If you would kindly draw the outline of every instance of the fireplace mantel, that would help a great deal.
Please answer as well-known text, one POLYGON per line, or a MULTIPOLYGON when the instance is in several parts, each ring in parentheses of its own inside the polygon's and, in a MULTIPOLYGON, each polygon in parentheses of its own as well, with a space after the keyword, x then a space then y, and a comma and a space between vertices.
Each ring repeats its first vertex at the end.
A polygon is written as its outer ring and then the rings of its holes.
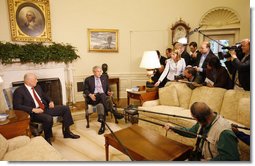
POLYGON ((4 81, 3 84, 3 88, 7 88, 12 87, 12 82, 22 81, 25 74, 29 72, 35 73, 37 75, 38 79, 51 78, 59 78, 61 83, 62 91, 62 97, 64 105, 67 102, 66 85, 67 82, 73 82, 72 73, 72 68, 71 70, 69 66, 64 63, 57 63, 51 62, 53 63, 41 64, 28 63, 26 64, 17 63, 6 65, 4 65, 0 64, 0 77, 1 75, 4 81))

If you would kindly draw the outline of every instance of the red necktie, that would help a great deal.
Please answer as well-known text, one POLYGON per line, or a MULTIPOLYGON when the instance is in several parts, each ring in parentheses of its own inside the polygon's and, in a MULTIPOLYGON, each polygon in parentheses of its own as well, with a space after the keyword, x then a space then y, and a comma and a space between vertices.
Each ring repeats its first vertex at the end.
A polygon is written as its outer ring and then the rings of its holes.
POLYGON ((39 105, 40 108, 44 110, 45 106, 44 105, 38 97, 36 93, 35 92, 34 88, 32 88, 33 94, 35 99, 39 105))

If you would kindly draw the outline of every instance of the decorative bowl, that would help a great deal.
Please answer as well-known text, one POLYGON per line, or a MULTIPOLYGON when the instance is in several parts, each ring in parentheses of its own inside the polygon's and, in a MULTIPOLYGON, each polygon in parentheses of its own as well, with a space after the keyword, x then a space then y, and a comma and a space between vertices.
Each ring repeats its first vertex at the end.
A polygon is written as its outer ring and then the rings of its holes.
POLYGON ((10 115, 6 114, 0 114, 0 121, 5 121, 8 117, 10 115))

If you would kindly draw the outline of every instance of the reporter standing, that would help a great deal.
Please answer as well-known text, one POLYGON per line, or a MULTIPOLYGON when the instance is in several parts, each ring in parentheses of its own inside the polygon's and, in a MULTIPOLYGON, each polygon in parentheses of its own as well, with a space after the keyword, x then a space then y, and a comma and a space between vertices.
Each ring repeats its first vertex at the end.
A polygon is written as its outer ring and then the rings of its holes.
POLYGON ((238 79, 240 84, 243 88, 244 90, 249 91, 250 91, 250 40, 248 39, 243 39, 241 43, 242 52, 244 53, 244 56, 241 61, 237 58, 237 53, 233 50, 229 51, 231 55, 231 59, 232 63, 234 66, 238 71, 238 79))

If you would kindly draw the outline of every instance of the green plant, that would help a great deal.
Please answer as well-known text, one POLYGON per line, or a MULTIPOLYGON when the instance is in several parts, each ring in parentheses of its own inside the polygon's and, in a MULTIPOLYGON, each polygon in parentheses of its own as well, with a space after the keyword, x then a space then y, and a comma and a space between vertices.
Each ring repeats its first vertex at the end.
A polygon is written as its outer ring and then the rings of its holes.
POLYGON ((47 46, 42 44, 43 43, 33 43, 22 45, 15 44, 8 42, 4 43, 0 41, 0 60, 2 64, 9 64, 13 63, 18 59, 20 63, 28 63, 32 62, 36 64, 39 64, 51 62, 55 62, 60 63, 60 62, 69 63, 78 58, 80 57, 76 53, 76 49, 72 46, 68 44, 53 43, 47 46))

